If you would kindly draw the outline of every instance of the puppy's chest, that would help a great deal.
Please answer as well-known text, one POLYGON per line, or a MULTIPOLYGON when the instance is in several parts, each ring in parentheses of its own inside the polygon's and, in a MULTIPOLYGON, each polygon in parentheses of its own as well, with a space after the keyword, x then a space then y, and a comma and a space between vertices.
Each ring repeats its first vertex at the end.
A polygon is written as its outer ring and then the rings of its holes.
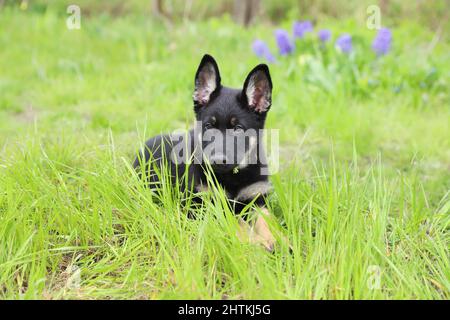
MULTIPOLYGON (((266 179, 259 177, 240 175, 242 174, 235 174, 231 175, 223 176, 216 177, 218 182, 225 191, 229 199, 246 202, 251 200, 258 196, 264 196, 268 194, 272 191, 272 187, 269 181, 266 179)), ((204 191, 208 190, 204 186, 208 184, 202 182, 200 189, 204 191)))

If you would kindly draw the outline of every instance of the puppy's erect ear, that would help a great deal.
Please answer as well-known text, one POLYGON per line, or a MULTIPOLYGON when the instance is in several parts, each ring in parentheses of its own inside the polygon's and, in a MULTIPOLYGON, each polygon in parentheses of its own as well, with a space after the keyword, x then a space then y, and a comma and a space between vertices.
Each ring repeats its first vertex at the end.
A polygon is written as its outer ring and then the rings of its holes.
POLYGON ((268 67, 266 64, 260 64, 253 69, 249 74, 246 79, 244 83, 243 91, 243 95, 246 99, 247 104, 249 108, 259 113, 263 113, 268 111, 271 105, 272 89, 272 83, 268 67))
POLYGON ((197 106, 205 106, 210 100, 212 93, 220 87, 221 80, 219 70, 216 62, 212 56, 205 54, 202 59, 199 66, 195 76, 195 88, 193 96, 194 104, 197 106))

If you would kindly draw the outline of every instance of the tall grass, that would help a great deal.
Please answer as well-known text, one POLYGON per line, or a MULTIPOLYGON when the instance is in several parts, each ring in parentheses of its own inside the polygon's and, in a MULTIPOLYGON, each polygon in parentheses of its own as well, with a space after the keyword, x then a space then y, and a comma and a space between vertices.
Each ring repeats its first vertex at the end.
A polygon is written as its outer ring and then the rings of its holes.
POLYGON ((387 181, 380 158, 361 173, 356 158, 349 164, 337 164, 332 153, 327 163, 312 163, 314 170, 308 180, 298 174, 298 166, 293 165, 272 177, 275 191, 268 204, 275 217, 270 223, 291 241, 293 251, 281 244, 273 255, 262 248, 241 242, 237 236, 238 226, 237 220, 226 206, 223 193, 217 192, 203 194, 205 204, 196 209, 197 219, 187 219, 189 208, 182 205, 182 195, 165 183, 156 193, 140 183, 130 166, 129 161, 117 148, 112 137, 101 146, 89 141, 63 136, 47 139, 38 135, 16 147, 2 163, 0 204, 1 212, 0 294, 4 298, 262 298, 316 299, 448 298, 449 281, 448 246, 448 193, 441 201, 441 206, 435 209, 429 207, 419 180, 405 178, 400 174, 387 181), (79 282, 74 283, 72 271, 79 269, 79 282))

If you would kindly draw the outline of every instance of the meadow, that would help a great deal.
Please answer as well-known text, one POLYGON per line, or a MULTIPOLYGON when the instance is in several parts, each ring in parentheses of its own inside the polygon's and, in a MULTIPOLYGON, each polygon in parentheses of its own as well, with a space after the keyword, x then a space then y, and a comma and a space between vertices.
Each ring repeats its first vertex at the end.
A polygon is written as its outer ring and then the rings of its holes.
POLYGON ((0 299, 450 299, 449 229, 450 219, 450 104, 449 98, 450 42, 445 31, 440 35, 414 20, 403 20, 391 26, 393 42, 391 52, 379 58, 369 48, 376 33, 359 20, 322 17, 316 24, 331 31, 332 39, 321 46, 314 33, 297 41, 294 53, 279 57, 273 33, 276 28, 291 29, 293 19, 282 20, 277 26, 261 22, 244 29, 226 16, 169 25, 138 14, 113 17, 107 14, 91 15, 82 19, 81 30, 67 30, 65 12, 23 10, 7 7, 0 10, 0 238, 0 299), (292 250, 281 244, 273 254, 237 239, 238 222, 222 200, 221 191, 204 195, 206 201, 198 211, 201 219, 187 219, 187 209, 179 203, 183 196, 167 187, 155 195, 143 186, 135 176, 130 163, 145 139, 158 133, 190 128, 193 121, 192 95, 194 74, 203 53, 210 53, 218 60, 224 85, 240 87, 251 68, 264 61, 251 52, 254 39, 265 40, 278 60, 269 65, 274 85, 273 100, 266 127, 280 130, 280 168, 271 178, 275 191, 267 203, 275 217, 270 224, 290 240, 292 250), (349 56, 335 49, 334 40, 344 32, 353 36, 353 52, 349 56))

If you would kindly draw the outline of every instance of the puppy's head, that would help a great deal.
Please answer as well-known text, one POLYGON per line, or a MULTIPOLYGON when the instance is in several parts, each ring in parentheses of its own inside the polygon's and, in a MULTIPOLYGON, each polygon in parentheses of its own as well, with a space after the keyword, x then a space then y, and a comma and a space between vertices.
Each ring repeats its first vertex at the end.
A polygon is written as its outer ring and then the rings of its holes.
POLYGON ((222 173, 238 168, 242 168, 257 162, 257 156, 260 130, 263 129, 266 115, 271 105, 272 84, 268 66, 264 64, 257 65, 248 75, 243 83, 243 87, 239 89, 228 88, 221 85, 221 79, 217 63, 211 55, 205 55, 202 59, 195 76, 195 88, 193 96, 194 106, 197 122, 197 138, 203 151, 203 158, 211 164, 215 172, 222 173))

